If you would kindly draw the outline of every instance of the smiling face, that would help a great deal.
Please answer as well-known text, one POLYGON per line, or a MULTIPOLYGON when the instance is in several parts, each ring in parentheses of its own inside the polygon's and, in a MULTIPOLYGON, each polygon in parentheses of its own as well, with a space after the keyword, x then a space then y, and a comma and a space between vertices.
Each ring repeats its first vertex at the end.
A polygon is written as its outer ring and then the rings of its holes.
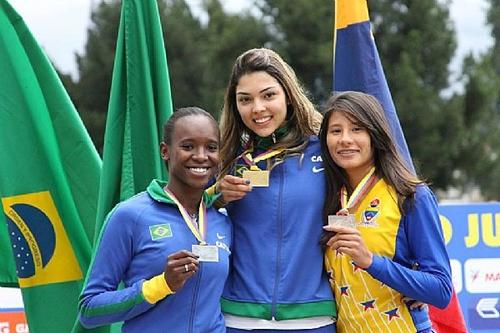
POLYGON ((338 111, 331 113, 328 124, 326 141, 329 153, 333 160, 337 165, 345 170, 349 178, 350 185, 354 188, 368 172, 374 163, 374 151, 371 144, 371 139, 367 129, 354 122, 347 118, 344 112, 338 111))
POLYGON ((206 185, 215 174, 217 170, 219 161, 219 132, 213 120, 203 115, 190 115, 178 119, 175 123, 170 146, 163 142, 160 147, 162 158, 168 163, 169 177, 169 188, 176 193, 185 193, 185 191, 199 190, 203 191, 206 185))
POLYGON ((263 71, 258 71, 241 76, 236 87, 236 102, 237 108, 242 120, 246 127, 259 136, 266 137, 270 135, 283 124, 286 118, 287 110, 287 106, 286 95, 281 85, 274 77, 263 71))

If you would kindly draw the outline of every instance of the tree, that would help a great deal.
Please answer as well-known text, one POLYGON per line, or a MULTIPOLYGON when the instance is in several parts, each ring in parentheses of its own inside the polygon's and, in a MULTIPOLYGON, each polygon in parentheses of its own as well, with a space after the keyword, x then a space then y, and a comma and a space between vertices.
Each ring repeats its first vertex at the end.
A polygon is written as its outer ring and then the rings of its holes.
MULTIPOLYGON (((437 0, 380 0, 369 2, 375 37, 388 81, 409 146, 419 172, 439 189, 444 189, 459 182, 479 183, 478 175, 488 164, 483 162, 481 170, 463 158, 464 152, 469 152, 475 139, 466 134, 472 127, 464 121, 477 107, 470 102, 486 94, 488 102, 482 117, 492 117, 498 110, 498 93, 490 92, 499 73, 500 63, 498 42, 487 60, 477 61, 479 68, 470 64, 464 74, 467 90, 466 96, 455 95, 447 99, 442 93, 448 86, 448 66, 456 46, 454 31, 449 16, 448 3, 437 0), (495 72, 485 79, 493 85, 485 87, 483 75, 495 72)), ((299 0, 292 2, 281 0, 255 0, 251 11, 234 14, 226 12, 220 0, 203 0, 201 8, 194 13, 187 0, 158 0, 164 31, 164 36, 168 59, 174 106, 198 105, 217 116, 222 106, 224 92, 234 59, 246 49, 264 46, 274 48, 291 65, 306 88, 311 92, 313 101, 319 106, 330 93, 332 69, 332 2, 320 0, 299 0)), ((82 55, 77 55, 79 77, 70 92, 98 149, 102 146, 102 135, 107 107, 120 9, 120 0, 105 0, 93 8, 86 47, 82 55)), ((493 4, 488 18, 495 34, 499 35, 498 0, 489 0, 493 4)), ((484 130, 478 125, 473 129, 479 133, 484 130)), ((496 147, 492 141, 483 147, 496 147)), ((494 158, 496 154, 489 154, 489 158, 494 158)), ((488 172, 497 172, 491 167, 488 172)))
POLYGON ((317 104, 324 102, 331 93, 332 85, 332 43, 333 11, 332 2, 321 0, 295 0, 292 5, 288 0, 261 0, 256 2, 263 15, 263 20, 268 24, 268 31, 272 34, 271 45, 282 55, 295 71, 297 75, 312 96, 313 101, 317 104))
POLYGON ((218 115, 223 106, 224 93, 226 88, 233 64, 237 56, 248 49, 261 47, 267 44, 269 39, 265 26, 261 20, 253 15, 249 12, 234 14, 227 13, 223 8, 219 0, 203 0, 203 7, 208 16, 208 21, 205 29, 207 38, 203 46, 203 51, 205 55, 204 64, 205 65, 203 74, 205 90, 204 91, 204 105, 212 112, 218 115))
POLYGON ((448 66, 456 46, 455 34, 449 16, 448 4, 435 0, 381 0, 370 2, 370 7, 375 37, 386 75, 411 153, 419 173, 432 182, 436 188, 446 188, 453 180, 453 163, 457 160, 458 148, 457 137, 449 138, 447 128, 460 128, 452 109, 446 107, 447 100, 440 95, 448 86, 448 66))
MULTIPOLYGON (((217 116, 222 106, 225 87, 231 70, 231 66, 237 55, 247 49, 264 45, 268 39, 264 24, 248 12, 240 14, 229 14, 225 12, 219 0, 204 0, 202 11, 199 16, 195 16, 185 0, 158 0, 159 10, 162 21, 174 106, 176 108, 191 105, 197 105, 217 116), (204 15, 209 18, 205 25, 200 18, 204 15)), ((121 5, 120 0, 103 0, 92 9, 90 26, 84 52, 76 55, 79 76, 74 85, 69 84, 68 89, 83 120, 98 150, 102 150, 105 122, 108 104, 121 5)))
POLYGON ((500 113, 498 108, 500 79, 492 69, 493 65, 491 55, 485 55, 482 59, 477 60, 470 56, 465 60, 464 69, 466 80, 465 93, 463 97, 464 126, 467 130, 463 138, 463 155, 467 160, 463 167, 467 176, 467 182, 479 185, 482 194, 488 199, 500 198, 500 190, 497 185, 500 180, 500 168, 499 164, 500 144, 500 113))
POLYGON ((472 185, 480 186, 482 195, 487 199, 500 200, 500 189, 498 185, 500 179, 500 129, 500 72, 500 0, 490 0, 490 6, 487 17, 489 24, 492 28, 492 34, 494 38, 494 44, 486 53, 476 58, 471 54, 464 61, 463 68, 464 94, 458 98, 461 103, 464 133, 461 143, 461 153, 463 176, 463 183, 465 190, 472 185))
POLYGON ((164 28, 164 37, 168 63, 174 109, 181 107, 195 105, 203 107, 203 86, 200 78, 204 70, 203 59, 204 56, 202 46, 205 39, 205 33, 199 20, 193 16, 191 9, 184 0, 168 0, 161 3, 160 10, 160 14, 164 28))
POLYGON ((87 31, 87 41, 84 49, 84 53, 75 55, 78 68, 79 78, 76 84, 75 90, 72 94, 74 103, 82 118, 99 152, 102 151, 105 122, 108 104, 115 50, 119 24, 120 10, 121 3, 118 0, 102 1, 96 7, 92 9, 91 18, 91 24, 87 31))

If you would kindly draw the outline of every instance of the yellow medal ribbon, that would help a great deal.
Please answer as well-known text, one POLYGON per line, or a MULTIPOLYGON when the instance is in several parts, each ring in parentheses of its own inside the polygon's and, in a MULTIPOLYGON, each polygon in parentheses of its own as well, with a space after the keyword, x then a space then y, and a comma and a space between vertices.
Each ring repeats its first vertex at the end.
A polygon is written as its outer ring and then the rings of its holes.
POLYGON ((345 186, 342 187, 340 195, 340 199, 342 208, 336 215, 349 215, 349 209, 355 207, 363 199, 366 194, 370 189, 377 178, 375 174, 375 167, 372 167, 356 187, 348 200, 347 190, 345 186))
POLYGON ((190 215, 182 204, 178 200, 172 192, 166 187, 164 189, 166 193, 177 206, 184 220, 188 227, 196 238, 200 243, 200 245, 204 245, 208 244, 205 241, 207 225, 206 212, 206 207, 202 199, 201 199, 198 211, 198 227, 196 226, 196 222, 194 222, 190 215))
POLYGON ((261 161, 266 160, 270 158, 278 155, 282 153, 285 149, 269 150, 265 152, 260 154, 254 158, 251 153, 253 152, 253 147, 249 148, 251 149, 248 149, 240 155, 246 163, 250 166, 250 170, 255 171, 261 171, 261 170, 256 164, 261 161))

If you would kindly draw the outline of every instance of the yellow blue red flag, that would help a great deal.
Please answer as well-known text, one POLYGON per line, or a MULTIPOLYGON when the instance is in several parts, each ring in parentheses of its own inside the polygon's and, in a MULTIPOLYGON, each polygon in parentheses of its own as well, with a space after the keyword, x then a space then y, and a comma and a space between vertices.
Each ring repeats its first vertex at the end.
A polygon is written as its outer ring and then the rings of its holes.
POLYGON ((345 91, 359 91, 373 95, 381 102, 400 151, 406 160, 409 167, 413 168, 411 157, 395 108, 372 33, 368 9, 367 0, 334 0, 335 11, 334 28, 334 53, 333 90, 338 92, 345 91))

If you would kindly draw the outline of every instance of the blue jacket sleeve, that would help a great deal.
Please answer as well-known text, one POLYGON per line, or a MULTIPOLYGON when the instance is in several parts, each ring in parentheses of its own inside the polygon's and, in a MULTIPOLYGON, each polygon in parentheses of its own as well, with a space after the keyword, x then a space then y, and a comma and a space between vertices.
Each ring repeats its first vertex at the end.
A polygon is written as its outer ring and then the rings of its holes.
POLYGON ((406 296, 440 308, 445 308, 451 299, 452 291, 452 285, 449 260, 445 245, 440 222, 436 199, 430 189, 426 186, 418 186, 414 204, 402 220, 396 246, 396 254, 394 259, 376 255, 373 256, 373 263, 366 271, 377 279, 406 296))
POLYGON ((119 290, 119 285, 132 259, 134 222, 136 212, 131 211, 120 206, 110 213, 101 233, 97 249, 91 264, 84 289, 80 297, 79 306, 79 320, 85 328, 91 328, 116 322, 125 321, 142 313, 154 306, 146 301, 142 293, 142 284, 144 280, 140 280, 119 290))

